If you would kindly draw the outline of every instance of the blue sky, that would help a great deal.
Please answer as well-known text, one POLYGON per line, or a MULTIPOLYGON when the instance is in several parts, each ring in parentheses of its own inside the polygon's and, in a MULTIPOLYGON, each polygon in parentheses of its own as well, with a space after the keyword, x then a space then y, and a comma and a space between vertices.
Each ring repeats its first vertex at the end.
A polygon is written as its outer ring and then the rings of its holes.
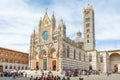
MULTIPOLYGON (((67 36, 68 36, 73 39, 76 37, 76 34, 79 29, 83 34, 83 11, 84 7, 86 7, 88 3, 88 0, 0 0, 0 47, 4 47, 8 48, 25 52, 29 52, 29 50, 30 36, 33 31, 34 27, 37 31, 40 18, 41 17, 43 17, 45 12, 45 9, 48 8, 48 14, 50 18, 53 11, 54 11, 56 17, 57 23, 57 25, 61 18, 63 18, 67 28, 67 36)), ((90 2, 93 6, 95 13, 95 31, 96 45, 96 49, 99 50, 109 50, 120 49, 120 30, 119 32, 120 26, 120 11, 119 6, 120 0, 90 0, 90 2)))

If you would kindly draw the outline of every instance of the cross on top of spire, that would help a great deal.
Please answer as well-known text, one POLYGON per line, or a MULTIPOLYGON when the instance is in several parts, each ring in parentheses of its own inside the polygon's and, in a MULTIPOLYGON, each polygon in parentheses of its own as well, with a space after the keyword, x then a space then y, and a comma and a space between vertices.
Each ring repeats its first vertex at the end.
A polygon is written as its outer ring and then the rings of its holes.
POLYGON ((47 13, 47 9, 49 8, 44 9, 46 10, 46 14, 47 13))

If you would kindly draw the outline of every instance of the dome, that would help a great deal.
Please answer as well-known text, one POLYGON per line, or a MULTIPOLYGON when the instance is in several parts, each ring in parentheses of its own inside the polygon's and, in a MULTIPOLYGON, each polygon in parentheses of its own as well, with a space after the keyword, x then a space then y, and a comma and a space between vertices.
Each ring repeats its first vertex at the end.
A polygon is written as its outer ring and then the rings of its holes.
POLYGON ((81 32, 79 32, 81 31, 77 32, 77 37, 81 37, 81 32))
POLYGON ((79 42, 83 42, 84 40, 82 37, 82 33, 79 31, 81 30, 79 30, 76 35, 77 35, 76 39, 73 41, 79 42))
POLYGON ((74 41, 77 42, 84 42, 84 39, 82 38, 77 37, 74 41))

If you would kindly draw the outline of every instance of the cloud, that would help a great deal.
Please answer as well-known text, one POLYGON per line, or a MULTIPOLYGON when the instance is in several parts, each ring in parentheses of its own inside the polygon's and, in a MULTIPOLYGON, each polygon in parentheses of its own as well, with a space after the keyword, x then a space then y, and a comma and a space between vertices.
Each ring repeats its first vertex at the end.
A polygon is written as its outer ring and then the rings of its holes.
MULTIPOLYGON (((0 17, 0 46, 1 46, 18 50, 26 52, 28 52, 29 48, 29 44, 30 36, 34 28, 37 30, 38 30, 38 26, 40 18, 41 17, 43 17, 45 10, 45 8, 48 8, 48 14, 51 19, 52 10, 53 12, 53 9, 56 17, 57 23, 57 25, 58 25, 61 18, 63 18, 67 28, 67 36, 68 36, 73 39, 76 37, 76 34, 79 29, 82 33, 83 35, 83 10, 86 5, 87 7, 87 1, 83 0, 78 0, 72 1, 74 0, 69 0, 69 2, 66 0, 34 0, 0 0, 0 11, 1 9, 0 15, 1 19, 0 17)), ((109 43, 109 40, 113 40, 112 42, 113 44, 115 40, 120 40, 120 33, 119 28, 120 22, 119 24, 120 18, 120 14, 119 16, 120 10, 118 9, 119 5, 118 7, 119 0, 110 0, 112 1, 101 0, 99 1, 93 0, 89 2, 94 5, 93 6, 95 11, 95 29, 97 45, 96 45, 98 50, 103 49, 103 46, 106 45, 104 48, 113 49, 111 48, 116 49, 115 44, 108 45, 106 42, 106 39, 109 43), (102 44, 97 44, 100 42, 98 41, 103 41, 102 44)), ((119 47, 120 43, 118 43, 117 46, 119 47)))

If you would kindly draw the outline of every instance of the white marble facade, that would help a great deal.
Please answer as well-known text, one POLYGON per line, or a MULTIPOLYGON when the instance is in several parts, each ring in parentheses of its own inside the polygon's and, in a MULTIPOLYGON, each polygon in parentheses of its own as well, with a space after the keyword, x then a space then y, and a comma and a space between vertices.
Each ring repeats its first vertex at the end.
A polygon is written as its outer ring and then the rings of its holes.
POLYGON ((94 21, 94 11, 92 5, 88 4, 88 6, 84 9, 83 13, 84 13, 83 23, 84 21, 84 38, 82 38, 82 35, 80 31, 78 31, 76 35, 76 39, 73 40, 66 36, 66 26, 63 20, 64 19, 61 19, 57 27, 56 23, 56 19, 53 13, 50 19, 46 10, 44 17, 40 19, 38 31, 35 31, 35 29, 31 35, 30 42, 30 58, 29 65, 31 69, 40 69, 58 71, 60 72, 67 69, 76 70, 74 69, 91 70, 89 69, 95 70, 99 70, 102 72, 112 71, 116 72, 120 71, 120 50, 101 51, 97 51, 95 48, 95 40, 94 21))

